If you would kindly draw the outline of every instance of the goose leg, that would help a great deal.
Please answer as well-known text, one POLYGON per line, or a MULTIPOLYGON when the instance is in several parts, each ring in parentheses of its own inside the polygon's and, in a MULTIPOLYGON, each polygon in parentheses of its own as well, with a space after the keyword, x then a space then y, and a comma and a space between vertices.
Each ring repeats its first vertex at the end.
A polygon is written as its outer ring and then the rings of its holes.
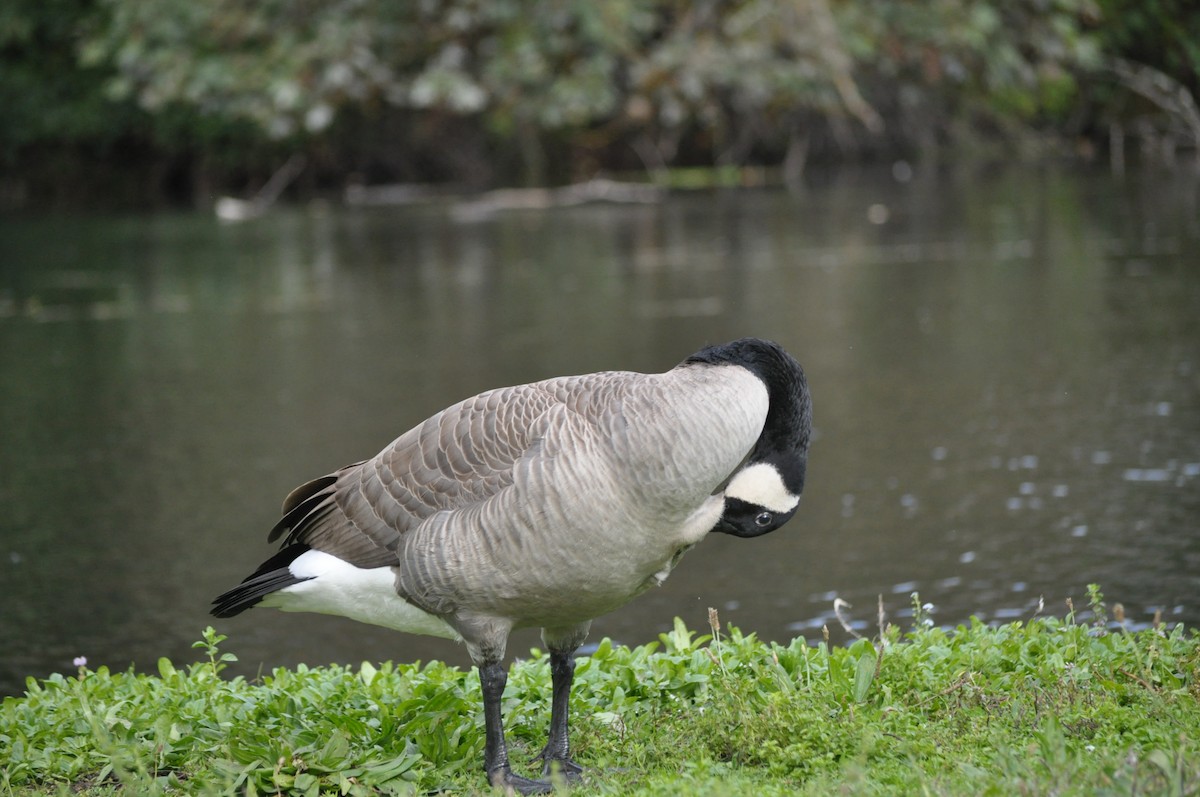
POLYGON ((581 780, 582 767, 570 758, 568 717, 569 701, 575 666, 573 651, 551 651, 550 657, 552 688, 551 722, 547 744, 538 757, 544 761, 543 776, 550 777, 556 771, 568 782, 573 783, 581 780))
POLYGON ((528 779, 514 774, 510 767, 503 725, 501 701, 508 674, 500 661, 479 665, 480 677, 483 697, 486 741, 485 746, 484 763, 490 785, 513 790, 522 795, 550 793, 552 785, 546 781, 528 779))

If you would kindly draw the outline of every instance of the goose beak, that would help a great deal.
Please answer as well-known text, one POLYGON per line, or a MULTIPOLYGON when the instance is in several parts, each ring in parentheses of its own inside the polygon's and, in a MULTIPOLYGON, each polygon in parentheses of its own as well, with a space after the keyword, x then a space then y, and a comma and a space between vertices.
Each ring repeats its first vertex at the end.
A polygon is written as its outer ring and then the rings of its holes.
POLYGON ((737 536, 741 536, 741 532, 731 523, 725 519, 723 517, 711 531, 721 533, 737 536))

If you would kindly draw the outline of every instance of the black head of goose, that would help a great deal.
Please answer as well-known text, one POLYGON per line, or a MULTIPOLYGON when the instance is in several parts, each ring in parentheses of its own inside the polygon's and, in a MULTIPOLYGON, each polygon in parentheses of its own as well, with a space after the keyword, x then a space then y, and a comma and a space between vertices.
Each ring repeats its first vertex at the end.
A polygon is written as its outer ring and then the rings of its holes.
POLYGON ((461 639, 480 672, 485 716, 485 767, 490 783, 528 794, 550 791, 550 780, 519 777, 510 769, 501 714, 505 648, 512 629, 537 626, 550 653, 552 692, 549 737, 542 752, 543 778, 556 771, 571 781, 582 771, 569 754, 567 708, 574 667, 573 654, 587 636, 592 618, 616 608, 667 577, 681 554, 713 530, 747 538, 781 527, 795 513, 803 490, 811 426, 811 400, 801 365, 776 343, 748 338, 703 349, 665 373, 599 372, 492 390, 459 402, 404 433, 373 458, 309 482, 290 493, 269 541, 283 537, 282 548, 239 585, 214 600, 213 615, 228 618, 254 606, 335 614, 401 631, 461 639))

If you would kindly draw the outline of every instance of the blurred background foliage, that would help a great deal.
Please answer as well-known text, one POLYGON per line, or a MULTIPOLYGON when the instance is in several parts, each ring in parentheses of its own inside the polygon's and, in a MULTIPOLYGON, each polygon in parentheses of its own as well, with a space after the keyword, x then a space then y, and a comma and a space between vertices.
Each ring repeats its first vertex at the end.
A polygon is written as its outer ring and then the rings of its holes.
POLYGON ((1200 7, 1189 0, 613 0, 605 2, 510 0, 156 0, 5 0, 0 18, 0 206, 206 202, 217 192, 247 192, 262 184, 291 154, 304 154, 308 166, 294 191, 312 194, 356 183, 435 182, 474 187, 563 183, 599 174, 649 172, 660 179, 679 167, 765 167, 793 180, 814 160, 935 159, 943 153, 1110 158, 1120 167, 1127 151, 1169 162, 1194 155, 1200 140, 1195 98, 1200 82, 1200 7))

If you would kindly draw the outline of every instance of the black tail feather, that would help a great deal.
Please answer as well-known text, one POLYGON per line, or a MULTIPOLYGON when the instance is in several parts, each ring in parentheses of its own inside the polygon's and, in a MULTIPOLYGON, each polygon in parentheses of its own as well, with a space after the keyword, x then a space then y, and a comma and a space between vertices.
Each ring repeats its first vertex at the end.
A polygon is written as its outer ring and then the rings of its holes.
POLYGON ((268 542, 274 542, 285 531, 289 531, 294 528, 319 507, 333 502, 332 491, 325 489, 316 492, 296 502, 275 525, 268 534, 268 542))
POLYGON ((213 602, 212 615, 221 618, 232 617, 256 605, 268 594, 309 579, 296 577, 288 567, 296 558, 310 549, 308 545, 298 544, 285 547, 265 562, 239 585, 217 597, 213 602))

